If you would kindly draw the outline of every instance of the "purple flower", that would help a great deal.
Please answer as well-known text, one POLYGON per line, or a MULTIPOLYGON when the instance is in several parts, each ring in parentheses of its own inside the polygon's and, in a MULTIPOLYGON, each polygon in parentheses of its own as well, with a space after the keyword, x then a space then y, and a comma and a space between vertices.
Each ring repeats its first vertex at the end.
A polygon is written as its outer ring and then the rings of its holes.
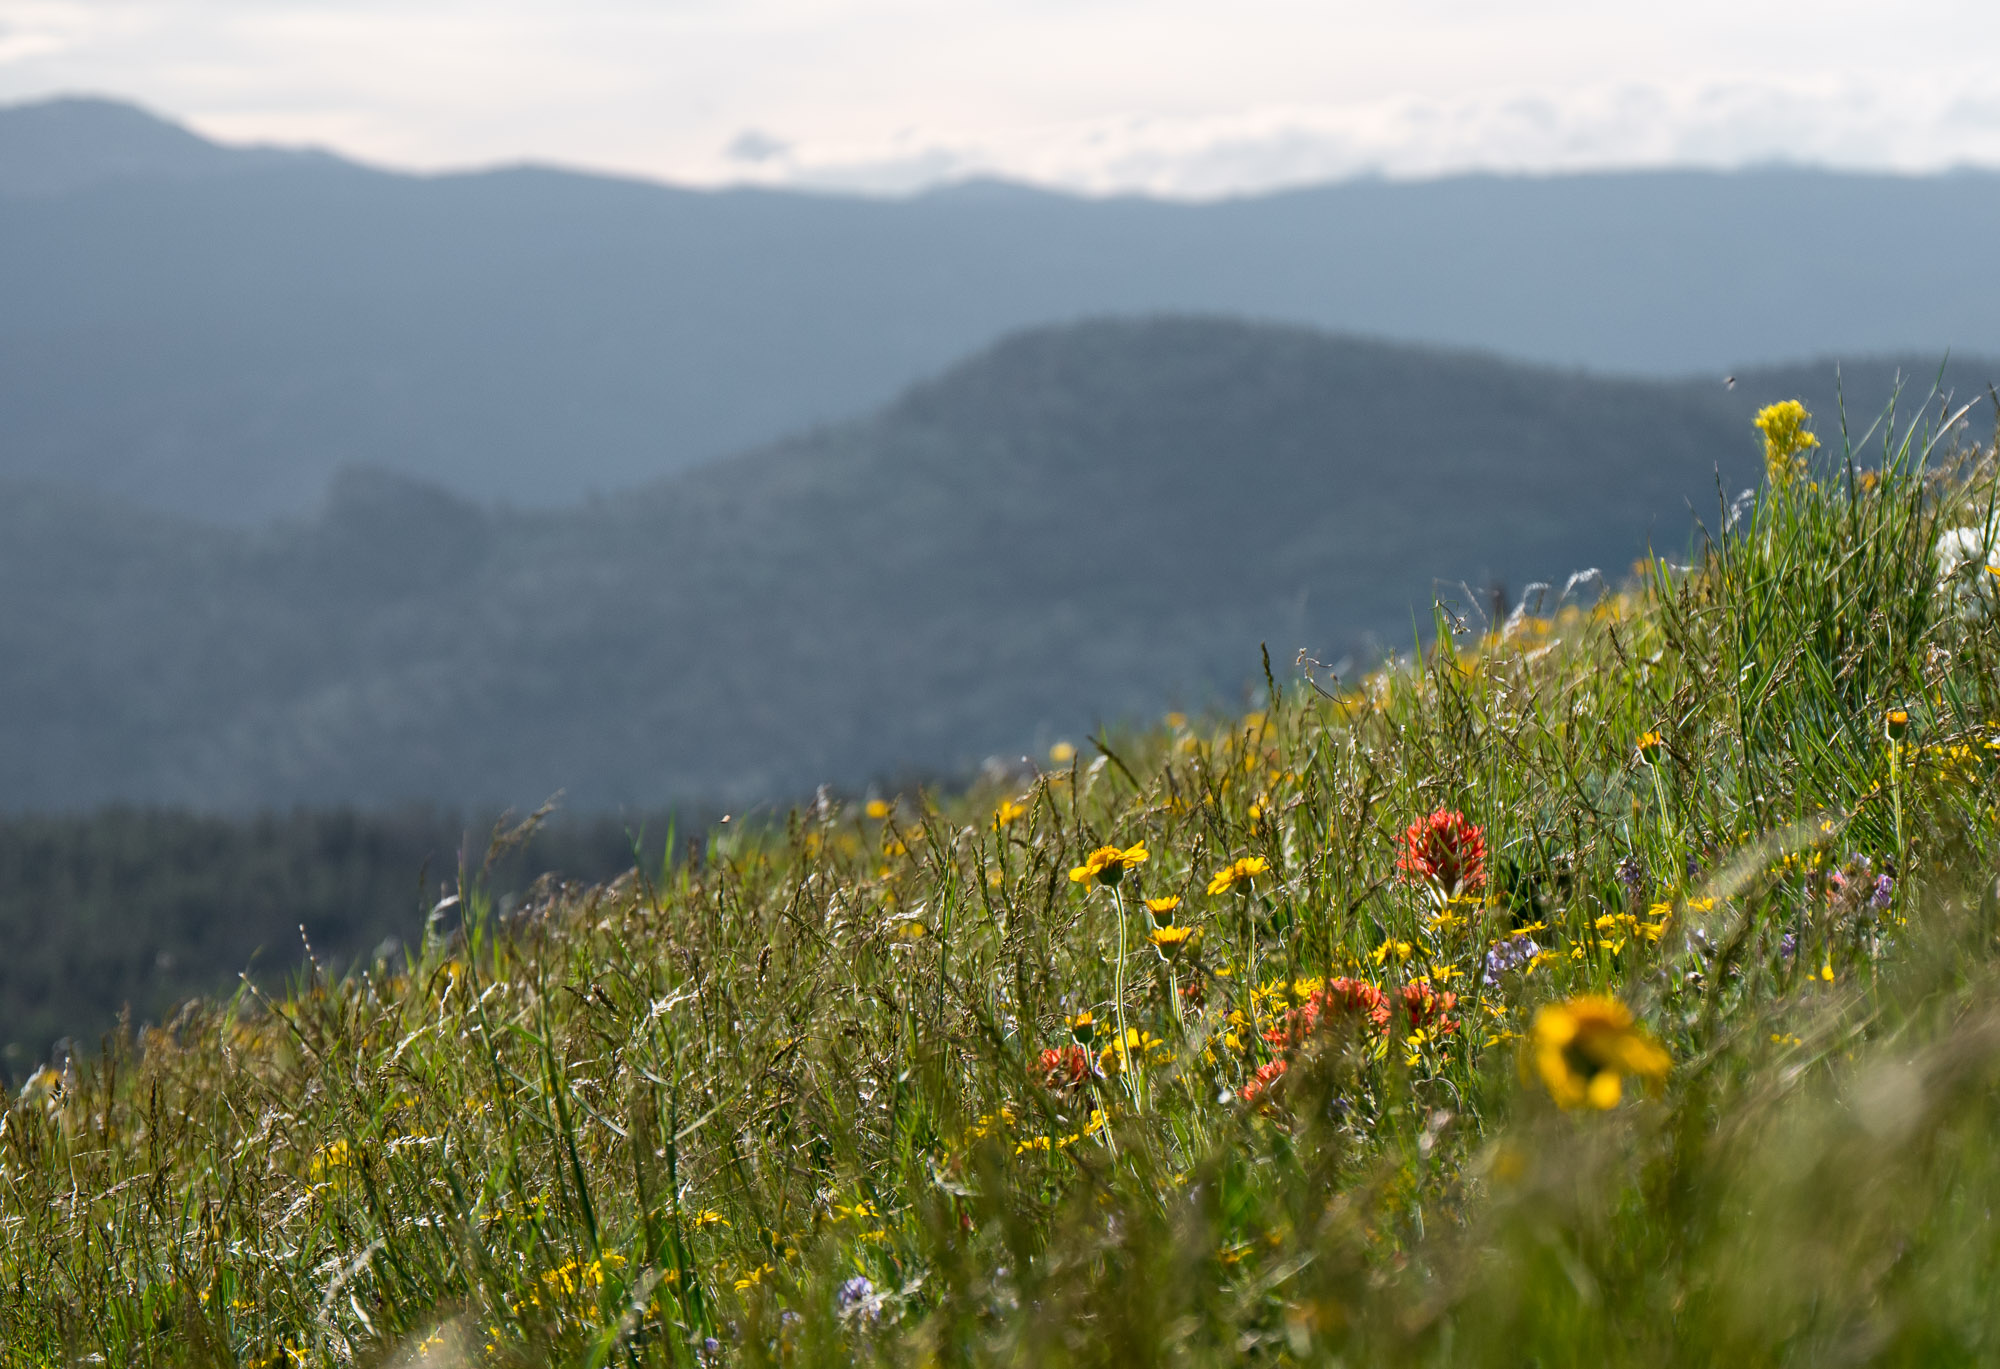
POLYGON ((1797 938, 1795 933, 1787 931, 1781 938, 1779 946, 1780 957, 1785 960, 1790 960, 1795 956, 1797 948, 1797 938))
POLYGON ((858 1317, 865 1320, 873 1320, 880 1312, 880 1301, 871 1282, 866 1276, 856 1275, 843 1283, 836 1291, 835 1297, 838 1310, 843 1317, 858 1317))
POLYGON ((1627 856, 1620 864, 1617 871, 1617 878, 1631 896, 1637 897, 1645 886, 1647 874, 1644 864, 1635 856, 1627 856))
POLYGON ((1886 910, 1890 905, 1893 895, 1895 882, 1887 873, 1877 876, 1869 904, 1877 910, 1886 910))
POLYGON ((1489 950, 1485 958, 1483 982, 1487 987, 1497 987, 1505 974, 1521 968, 1533 959, 1542 950, 1531 937, 1517 936, 1496 944, 1489 950))

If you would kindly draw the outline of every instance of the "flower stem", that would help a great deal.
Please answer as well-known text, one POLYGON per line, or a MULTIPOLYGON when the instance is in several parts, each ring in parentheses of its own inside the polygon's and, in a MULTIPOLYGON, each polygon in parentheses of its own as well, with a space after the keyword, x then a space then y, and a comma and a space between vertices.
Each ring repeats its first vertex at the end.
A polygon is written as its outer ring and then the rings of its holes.
POLYGON ((1126 1018, 1126 912, 1120 887, 1112 884, 1111 888, 1118 927, 1117 957, 1115 964, 1115 986, 1114 1013, 1117 1035, 1115 1054, 1120 1062, 1121 1082, 1136 1108, 1138 1101, 1137 1087, 1131 1078, 1135 1065, 1135 1052, 1128 1033, 1126 1018))

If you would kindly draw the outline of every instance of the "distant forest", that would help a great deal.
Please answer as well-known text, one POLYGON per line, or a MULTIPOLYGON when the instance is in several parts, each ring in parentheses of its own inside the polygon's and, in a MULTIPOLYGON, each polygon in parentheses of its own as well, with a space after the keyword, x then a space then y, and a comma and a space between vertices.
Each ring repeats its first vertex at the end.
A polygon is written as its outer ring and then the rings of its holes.
MULTIPOLYGON (((0 1072, 16 1082, 69 1039, 90 1050, 129 1006, 133 1024, 165 1022, 191 996, 233 992, 243 971, 262 987, 277 987, 306 968, 307 949, 329 973, 372 959, 395 959, 402 945, 422 935, 428 913, 456 883, 461 863, 477 873, 486 860, 496 821, 417 807, 389 814, 305 809, 235 820, 171 810, 115 807, 84 815, 0 817, 0 1072)), ((705 826, 655 815, 639 818, 557 816, 540 825, 487 869, 485 885, 505 907, 545 875, 588 883, 610 879, 633 867, 636 853, 650 870, 660 869, 670 830, 703 832, 705 826)))

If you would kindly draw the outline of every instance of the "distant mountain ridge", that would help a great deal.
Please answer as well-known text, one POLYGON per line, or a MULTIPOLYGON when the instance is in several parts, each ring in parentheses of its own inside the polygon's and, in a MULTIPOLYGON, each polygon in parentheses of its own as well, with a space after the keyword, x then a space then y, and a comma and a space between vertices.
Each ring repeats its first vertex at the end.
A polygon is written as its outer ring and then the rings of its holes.
POLYGON ((302 164, 335 162, 331 154, 309 150, 220 145, 131 105, 102 98, 73 96, 0 107, 0 197, 54 197, 109 183, 158 181, 183 182, 302 164))
MULTIPOLYGON (((1018 334, 911 390, 890 407, 570 511, 495 511, 394 473, 350 471, 316 517, 249 531, 212 528, 84 492, 14 482, 0 497, 0 807, 82 807, 113 798, 234 809, 301 803, 534 803, 561 788, 581 810, 688 801, 755 803, 898 774, 948 775, 1166 707, 1239 700, 1266 643, 1281 673, 1301 647, 1328 661, 1410 641, 1440 592, 1475 613, 1490 590, 1598 566, 1614 578, 1650 544, 1679 556, 1699 512, 1761 478, 1752 412, 1769 399, 1804 395, 1837 450, 1832 367, 1742 374, 1736 386, 1618 380, 1242 321, 1175 317, 1106 320, 1018 334)), ((1847 375, 1856 436, 1889 392, 1886 363, 1847 375)), ((1981 394, 2000 366, 1962 358, 1946 378, 1963 395, 1981 394)), ((1902 406, 1906 424, 1929 392, 1925 372, 1902 406)))
POLYGON ((1760 358, 2000 351, 2000 283, 1972 270, 2000 229, 2000 177, 1983 173, 1914 178, 1777 170, 1350 183, 1199 205, 973 186, 896 201, 748 190, 705 192, 531 167, 429 177, 390 174, 319 155, 221 148, 118 105, 0 108, 0 475, 113 492, 151 507, 242 526, 311 510, 341 466, 377 465, 481 501, 550 508, 640 483, 887 404, 910 383, 1014 330, 1105 314, 1220 313, 1629 374, 1723 373, 1760 358))

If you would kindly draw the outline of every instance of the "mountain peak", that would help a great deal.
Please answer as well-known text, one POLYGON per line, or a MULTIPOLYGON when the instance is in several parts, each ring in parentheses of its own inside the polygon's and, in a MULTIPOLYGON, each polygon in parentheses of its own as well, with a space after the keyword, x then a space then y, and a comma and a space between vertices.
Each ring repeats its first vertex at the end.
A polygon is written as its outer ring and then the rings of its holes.
POLYGON ((130 103, 101 97, 67 96, 0 106, 0 195, 19 197, 59 196, 109 181, 203 179, 325 155, 263 146, 231 146, 215 143, 182 126, 130 103))

